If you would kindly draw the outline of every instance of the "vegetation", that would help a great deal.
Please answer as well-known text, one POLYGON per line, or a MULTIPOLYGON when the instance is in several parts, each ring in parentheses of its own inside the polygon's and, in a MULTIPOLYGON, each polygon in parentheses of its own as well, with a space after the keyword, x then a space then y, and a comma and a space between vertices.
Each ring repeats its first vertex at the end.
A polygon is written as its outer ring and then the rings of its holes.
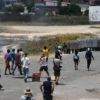
MULTIPOLYGON (((36 43, 42 48, 45 46, 49 47, 51 44, 56 42, 61 46, 62 46, 64 41, 67 42, 69 40, 76 40, 78 38, 85 38, 85 36, 91 36, 92 38, 93 35, 88 33, 86 34, 71 34, 63 35, 51 36, 47 36, 41 37, 41 40, 40 41, 36 41, 28 42, 27 44, 23 45, 20 46, 23 47, 23 51, 28 53, 29 54, 38 54, 42 52, 43 51, 41 51, 35 46, 35 42, 36 43)), ((55 49, 55 47, 53 46, 50 51, 50 53, 54 53, 55 49)))
POLYGON ((84 14, 85 16, 89 16, 89 10, 86 10, 84 14))
POLYGON ((0 0, 0 10, 2 10, 4 6, 4 1, 2 0, 0 0))

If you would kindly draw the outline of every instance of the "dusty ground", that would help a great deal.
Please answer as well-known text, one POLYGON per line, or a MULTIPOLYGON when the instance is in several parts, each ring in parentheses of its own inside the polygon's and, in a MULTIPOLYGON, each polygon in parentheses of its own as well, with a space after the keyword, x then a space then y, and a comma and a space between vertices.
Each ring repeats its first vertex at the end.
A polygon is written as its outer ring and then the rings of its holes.
POLYGON ((100 29, 98 28, 91 28, 90 29, 91 25, 79 25, 75 26, 1 26, 6 30, 2 33, 0 33, 0 36, 25 36, 29 38, 33 38, 35 36, 40 36, 49 35, 64 34, 71 34, 75 33, 73 34, 82 33, 90 33, 95 34, 99 36, 100 36, 100 29))

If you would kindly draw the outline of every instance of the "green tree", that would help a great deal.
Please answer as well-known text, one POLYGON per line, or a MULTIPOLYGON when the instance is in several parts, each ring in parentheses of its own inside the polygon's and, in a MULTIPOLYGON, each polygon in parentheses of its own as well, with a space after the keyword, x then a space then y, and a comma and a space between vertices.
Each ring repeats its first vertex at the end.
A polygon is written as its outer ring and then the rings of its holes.
POLYGON ((12 7, 10 6, 11 7, 6 7, 4 8, 6 12, 12 12, 12 7))
POLYGON ((85 10, 84 14, 85 16, 89 16, 89 10, 85 10))
POLYGON ((2 10, 5 5, 3 0, 0 0, 0 10, 2 10))
POLYGON ((33 0, 29 2, 27 2, 25 3, 29 12, 33 11, 32 10, 33 7, 34 9, 34 0, 33 0))
POLYGON ((66 6, 62 7, 62 8, 64 16, 65 15, 69 15, 70 11, 70 10, 69 6, 66 6))

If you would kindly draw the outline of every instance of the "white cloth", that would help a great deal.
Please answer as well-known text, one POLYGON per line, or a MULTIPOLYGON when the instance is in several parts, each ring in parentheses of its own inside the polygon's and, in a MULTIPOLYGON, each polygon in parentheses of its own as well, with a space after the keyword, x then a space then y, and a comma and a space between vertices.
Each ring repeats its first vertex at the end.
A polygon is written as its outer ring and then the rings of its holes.
POLYGON ((61 60, 56 58, 54 60, 54 64, 58 67, 60 67, 61 60))
MULTIPOLYGON (((20 99, 21 100, 26 100, 26 97, 22 95, 20 99)), ((31 100, 35 100, 33 96, 31 99, 31 100)))
POLYGON ((44 61, 42 65, 43 66, 47 66, 46 57, 45 57, 41 59, 44 59, 44 61))
POLYGON ((23 68, 30 68, 28 66, 30 63, 30 61, 28 57, 27 56, 25 60, 24 57, 21 59, 21 62, 23 62, 23 68))
POLYGON ((21 59, 22 59, 24 55, 25 54, 21 51, 19 53, 21 56, 20 55, 21 59))

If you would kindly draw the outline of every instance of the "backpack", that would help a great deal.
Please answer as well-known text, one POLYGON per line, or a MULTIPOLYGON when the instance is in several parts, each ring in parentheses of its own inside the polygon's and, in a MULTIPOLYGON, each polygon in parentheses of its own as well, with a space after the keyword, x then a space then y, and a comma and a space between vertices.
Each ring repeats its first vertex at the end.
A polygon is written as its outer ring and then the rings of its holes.
POLYGON ((60 55, 59 51, 58 53, 58 48, 55 52, 55 55, 60 55))

